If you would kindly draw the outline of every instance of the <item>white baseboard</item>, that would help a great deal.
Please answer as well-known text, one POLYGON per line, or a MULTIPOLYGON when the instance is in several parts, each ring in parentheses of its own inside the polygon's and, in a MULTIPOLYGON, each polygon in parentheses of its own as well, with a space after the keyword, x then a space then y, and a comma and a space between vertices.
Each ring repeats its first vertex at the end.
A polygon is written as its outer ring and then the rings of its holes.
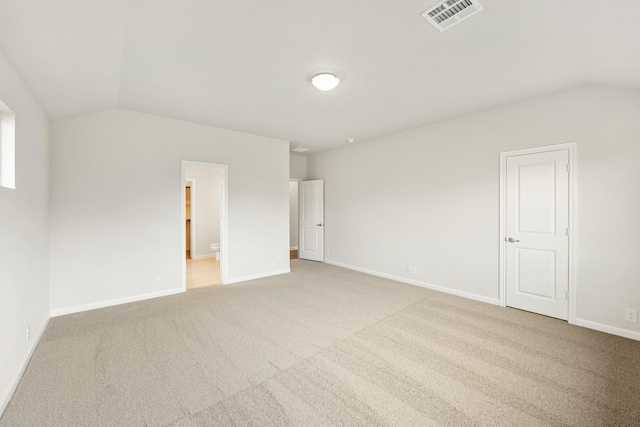
POLYGON ((495 305, 499 305, 499 299, 495 298, 491 298, 453 289, 415 280, 376 271, 341 263, 331 260, 325 259, 325 263, 336 266, 364 273, 404 283, 437 291, 478 301, 495 305))
POLYGON ((192 259, 202 259, 213 258, 217 255, 214 253, 212 254, 208 254, 192 256, 191 260, 192 259))
POLYGON ((145 294, 137 295, 99 302, 51 310, 51 317, 56 317, 68 314, 76 313, 101 308, 139 301, 171 295, 184 292, 181 288, 175 288, 167 290, 145 294))
POLYGON ((225 284, 231 284, 251 280, 268 277, 283 274, 290 273, 290 269, 288 267, 287 269, 277 270, 272 272, 255 274, 256 275, 251 275, 228 279, 225 284))
POLYGON ((0 399, 0 417, 2 416, 22 377, 34 352, 48 325, 50 317, 47 317, 46 321, 36 337, 32 340, 30 348, 23 359, 10 384, 0 399))
POLYGON ((576 318, 575 326, 576 325, 606 333, 623 337, 635 340, 640 341, 640 332, 634 331, 629 330, 603 324, 582 319, 576 318))
POLYGON ((298 246, 293 246, 295 247, 290 247, 290 250, 298 250, 298 246))
MULTIPOLYGON (((499 299, 490 298, 448 288, 388 274, 340 263, 329 259, 325 259, 325 263, 352 270, 405 283, 463 297, 470 299, 495 305, 499 305, 499 299)), ((575 324, 576 325, 606 333, 640 341, 640 332, 634 331, 577 318, 575 324)))

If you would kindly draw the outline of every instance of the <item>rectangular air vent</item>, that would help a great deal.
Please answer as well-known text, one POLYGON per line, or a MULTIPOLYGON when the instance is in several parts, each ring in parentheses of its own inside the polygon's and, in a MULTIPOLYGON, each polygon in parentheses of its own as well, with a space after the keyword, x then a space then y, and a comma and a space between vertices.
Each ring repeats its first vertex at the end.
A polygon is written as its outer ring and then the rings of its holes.
POLYGON ((291 151, 294 152, 302 153, 303 152, 309 151, 309 149, 308 148, 300 147, 295 147, 297 148, 292 148, 291 151))
POLYGON ((444 0, 425 11, 420 15, 441 32, 446 30, 459 23, 471 16, 479 12, 483 9, 478 0, 444 0))

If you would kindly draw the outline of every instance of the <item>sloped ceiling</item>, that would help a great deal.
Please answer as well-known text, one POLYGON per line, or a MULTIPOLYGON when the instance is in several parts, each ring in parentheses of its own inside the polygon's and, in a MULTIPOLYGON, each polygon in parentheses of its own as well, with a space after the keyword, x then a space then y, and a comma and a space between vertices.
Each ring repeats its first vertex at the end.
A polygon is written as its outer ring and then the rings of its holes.
POLYGON ((109 0, 0 0, 0 47, 51 119, 118 107, 288 140, 316 151, 342 146, 347 138, 363 140, 520 99, 590 83, 640 87, 640 2, 636 0, 481 0, 484 11, 445 32, 437 32, 419 14, 437 1, 303 0, 109 0), (327 70, 339 74, 343 83, 331 92, 319 92, 308 83, 314 73, 327 70))

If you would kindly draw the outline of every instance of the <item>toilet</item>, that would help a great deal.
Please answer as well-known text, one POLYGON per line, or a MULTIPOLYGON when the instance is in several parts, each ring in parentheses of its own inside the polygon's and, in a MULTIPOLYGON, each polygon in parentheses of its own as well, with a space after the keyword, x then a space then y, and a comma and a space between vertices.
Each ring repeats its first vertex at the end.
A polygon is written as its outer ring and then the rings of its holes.
POLYGON ((215 254, 216 261, 220 262, 220 244, 218 243, 213 243, 210 245, 210 249, 214 251, 215 251, 216 255, 215 254))

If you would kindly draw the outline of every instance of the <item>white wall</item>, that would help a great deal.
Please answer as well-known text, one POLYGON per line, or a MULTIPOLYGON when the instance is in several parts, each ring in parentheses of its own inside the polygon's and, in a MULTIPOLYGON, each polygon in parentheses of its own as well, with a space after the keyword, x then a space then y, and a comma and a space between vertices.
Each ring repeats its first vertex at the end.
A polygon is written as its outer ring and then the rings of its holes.
POLYGON ((577 316, 583 324, 590 322, 589 326, 640 338, 640 324, 624 322, 624 308, 640 309, 640 154, 640 90, 608 87, 583 87, 482 112, 315 155, 309 158, 309 179, 325 179, 325 249, 328 260, 444 287, 485 299, 497 300, 499 296, 498 268, 499 234, 499 152, 576 141, 578 148, 578 174, 577 273, 577 316), (418 277, 406 275, 405 268, 409 265, 418 267, 418 277))
POLYGON ((298 219, 299 208, 298 203, 298 193, 299 185, 298 181, 290 181, 290 205, 289 210, 290 226, 290 230, 289 234, 290 238, 290 248, 293 250, 298 248, 298 235, 299 233, 298 228, 299 224, 298 219))
POLYGON ((191 192, 192 205, 195 203, 196 210, 195 215, 195 221, 192 220, 192 227, 195 226, 195 253, 191 254, 192 257, 215 256, 216 251, 210 248, 211 244, 220 244, 220 187, 222 170, 207 167, 193 166, 186 167, 186 179, 195 179, 195 185, 191 192))
POLYGON ((290 153, 290 178, 304 180, 307 178, 307 156, 298 155, 290 153))
POLYGON ((0 415, 5 406, 33 347, 44 328, 49 315, 48 260, 48 120, 2 53, 0 53, 0 100, 15 113, 15 129, 16 189, 0 188, 0 415), (26 327, 31 327, 31 341, 26 341, 26 327))
POLYGON ((129 111, 116 109, 52 122, 51 179, 51 305, 55 315, 110 301, 179 290, 181 283, 182 237, 181 160, 196 161, 228 165, 229 280, 286 271, 289 267, 288 252, 288 186, 289 146, 287 142, 129 111), (160 287, 154 284, 156 275, 163 277, 160 287))

